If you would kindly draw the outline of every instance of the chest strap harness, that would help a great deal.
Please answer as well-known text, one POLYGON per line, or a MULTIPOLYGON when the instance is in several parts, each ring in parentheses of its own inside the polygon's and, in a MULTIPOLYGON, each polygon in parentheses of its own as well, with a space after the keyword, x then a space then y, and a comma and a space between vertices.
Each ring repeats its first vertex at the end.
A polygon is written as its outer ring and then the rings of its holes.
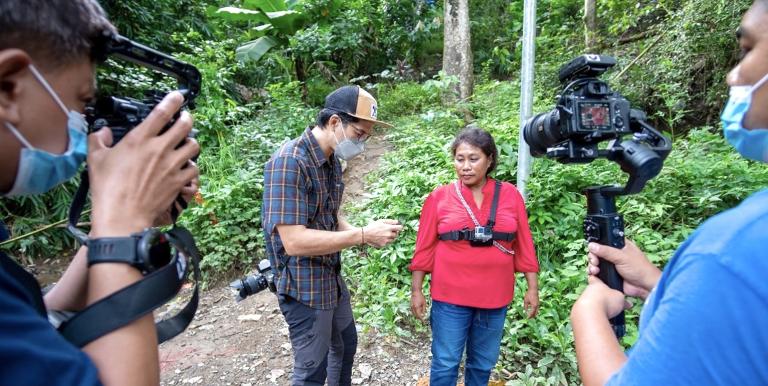
POLYGON ((453 184, 457 195, 460 201, 471 218, 475 226, 474 230, 467 228, 442 233, 438 235, 439 240, 448 241, 469 241, 471 246, 478 247, 489 246, 494 245, 503 252, 509 254, 514 254, 514 251, 508 250, 496 241, 506 241, 510 242, 515 240, 516 233, 502 232, 493 231, 502 183, 496 180, 490 215, 486 226, 481 226, 471 209, 461 194, 458 181, 453 184))

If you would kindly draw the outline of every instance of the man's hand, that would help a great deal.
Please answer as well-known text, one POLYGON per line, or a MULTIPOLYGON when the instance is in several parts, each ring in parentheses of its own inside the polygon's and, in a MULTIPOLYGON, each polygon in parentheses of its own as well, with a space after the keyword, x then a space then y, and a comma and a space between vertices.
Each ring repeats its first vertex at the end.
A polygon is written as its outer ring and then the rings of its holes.
POLYGON ((364 239, 366 244, 376 247, 382 247, 392 242, 396 238, 403 227, 397 220, 385 219, 372 222, 363 228, 364 239))
POLYGON ((588 279, 589 284, 574 304, 572 312, 584 311, 589 313, 598 312, 605 315, 607 320, 617 315, 624 310, 630 308, 631 304, 626 301, 622 292, 610 288, 595 276, 589 276, 588 279))
MULTIPOLYGON (((182 199, 189 205, 195 194, 198 190, 199 184, 199 180, 195 178, 182 188, 180 194, 182 199)), ((170 225, 173 223, 172 211, 170 206, 165 212, 155 219, 154 224, 155 227, 170 225)), ((175 199, 172 205, 176 208, 179 217, 184 209, 175 199)), ((191 165, 195 165, 192 161, 188 161, 191 165)))
POLYGON ((423 322, 424 320, 424 316, 426 312, 426 300, 421 290, 414 290, 411 294, 411 310, 413 315, 418 319, 423 322))
POLYGON ((183 187, 199 175, 198 167, 192 165, 182 168, 200 151, 196 140, 187 138, 191 130, 193 121, 190 113, 182 112, 174 124, 163 135, 158 135, 182 105, 183 97, 179 92, 172 92, 159 103, 144 121, 128 133, 116 146, 112 147, 111 131, 104 129, 90 135, 88 160, 92 197, 92 214, 93 226, 92 233, 93 237, 124 236, 150 226, 169 208, 183 187), (183 142, 182 146, 175 148, 183 142))
POLYGON ((625 247, 622 249, 618 249, 608 246, 595 243, 589 243, 588 264, 588 275, 598 276, 599 272, 599 257, 614 264, 618 273, 621 275, 624 281, 624 293, 629 296, 638 297, 645 299, 650 291, 654 288, 660 277, 661 271, 651 263, 640 249, 630 239, 625 239, 625 247))
POLYGON ((538 290, 534 288, 529 288, 526 293, 524 297, 524 309, 526 312, 528 318, 532 318, 536 316, 538 312, 539 308, 539 301, 538 290))

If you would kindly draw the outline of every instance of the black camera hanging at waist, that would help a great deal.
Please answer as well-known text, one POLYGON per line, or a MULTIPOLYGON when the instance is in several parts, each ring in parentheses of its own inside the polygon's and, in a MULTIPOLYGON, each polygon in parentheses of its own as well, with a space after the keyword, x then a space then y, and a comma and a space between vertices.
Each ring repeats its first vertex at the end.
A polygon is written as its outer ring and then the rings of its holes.
MULTIPOLYGON (((172 299, 180 290, 187 276, 187 268, 191 265, 194 276, 195 284, 192 296, 186 305, 177 315, 156 323, 158 343, 162 343, 183 332, 193 319, 197 309, 199 298, 199 285, 201 278, 199 264, 201 257, 191 233, 184 228, 175 226, 165 233, 165 237, 177 252, 168 264, 147 275, 142 279, 120 290, 89 306, 62 323, 58 328, 59 332, 74 345, 81 347, 146 315, 172 299)), ((89 189, 87 170, 82 173, 81 182, 70 209, 69 218, 69 229, 82 244, 87 244, 87 235, 76 227, 89 189)))
MULTIPOLYGON (((478 241, 478 237, 479 232, 488 235, 488 240, 497 241, 505 241, 512 242, 516 237, 516 233, 502 232, 493 231, 492 229, 495 224, 499 198, 502 185, 501 181, 496 180, 495 184, 494 191, 489 219, 485 227, 477 227, 474 230, 466 228, 442 233, 438 235, 439 240, 450 241, 462 241, 466 240, 471 242, 478 241)), ((469 211, 471 208, 465 208, 469 211)))

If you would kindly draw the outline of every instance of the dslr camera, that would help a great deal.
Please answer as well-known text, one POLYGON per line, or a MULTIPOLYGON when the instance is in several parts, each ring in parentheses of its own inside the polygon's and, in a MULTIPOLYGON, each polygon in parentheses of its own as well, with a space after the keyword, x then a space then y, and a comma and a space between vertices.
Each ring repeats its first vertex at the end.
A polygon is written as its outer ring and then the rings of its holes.
MULTIPOLYGON (((195 109, 194 99, 199 95, 202 78, 198 69, 173 57, 135 42, 120 35, 106 34, 101 40, 94 51, 94 56, 98 61, 103 61, 110 57, 131 62, 138 65, 170 76, 176 79, 178 83, 178 88, 184 97, 182 108, 195 109)), ((141 100, 128 97, 107 95, 98 97, 93 103, 86 108, 86 119, 89 124, 89 131, 94 132, 108 126, 113 132, 113 144, 117 144, 128 132, 144 120, 165 95, 163 91, 155 90, 145 91, 145 98, 141 100)), ((162 131, 169 129, 180 115, 178 111, 162 131)))
POLYGON ((235 300, 239 302, 251 295, 255 294, 267 288, 272 292, 276 292, 276 286, 274 280, 274 274, 269 261, 270 260, 264 259, 258 263, 258 273, 231 282, 229 286, 235 294, 235 300))
POLYGON ((631 133, 630 124, 630 102, 621 95, 612 91, 609 85, 597 77, 616 64, 615 59, 609 56, 593 55, 584 55, 576 58, 561 68, 559 72, 559 80, 564 87, 557 99, 556 107, 551 111, 539 114, 528 120, 524 127, 524 139, 529 145, 532 156, 546 155, 565 163, 585 163, 590 162, 598 157, 597 143, 631 133))
MULTIPOLYGON (((546 156, 562 163, 588 163, 600 157, 606 158, 619 164, 622 170, 630 176, 624 187, 617 185, 592 186, 583 190, 587 200, 587 213, 583 225, 585 239, 589 242, 595 242, 620 249, 624 247, 624 218, 616 211, 615 196, 639 193, 647 182, 661 171, 664 160, 671 150, 671 142, 647 122, 645 112, 631 108, 628 101, 598 77, 616 64, 614 57, 598 55, 583 55, 572 60, 560 69, 559 78, 564 90, 558 95, 555 109, 533 116, 523 126, 523 137, 530 147, 531 155, 535 157, 546 156), (610 140, 605 148, 598 148, 599 142, 610 140), (621 139, 626 135, 632 134, 631 139, 621 139)), ((611 263, 601 259, 599 276, 610 288, 623 291, 623 280, 611 263)), ((611 319, 615 335, 620 338, 625 332, 624 312, 611 319)))

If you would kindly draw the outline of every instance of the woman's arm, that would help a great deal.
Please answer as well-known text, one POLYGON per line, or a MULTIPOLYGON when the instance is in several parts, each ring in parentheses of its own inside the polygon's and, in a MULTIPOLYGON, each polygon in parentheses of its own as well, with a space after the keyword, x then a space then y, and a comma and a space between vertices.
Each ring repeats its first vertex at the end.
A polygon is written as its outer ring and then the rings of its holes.
POLYGON ((423 291, 423 282, 426 272, 422 271, 412 271, 412 278, 411 301, 411 309, 414 316, 423 321, 426 311, 426 300, 423 291))
POLYGON ((532 318, 536 316, 538 312, 539 306, 538 284, 537 279, 537 273, 533 272, 526 272, 524 273, 528 286, 527 291, 524 297, 524 310, 526 311, 528 318, 532 318))

